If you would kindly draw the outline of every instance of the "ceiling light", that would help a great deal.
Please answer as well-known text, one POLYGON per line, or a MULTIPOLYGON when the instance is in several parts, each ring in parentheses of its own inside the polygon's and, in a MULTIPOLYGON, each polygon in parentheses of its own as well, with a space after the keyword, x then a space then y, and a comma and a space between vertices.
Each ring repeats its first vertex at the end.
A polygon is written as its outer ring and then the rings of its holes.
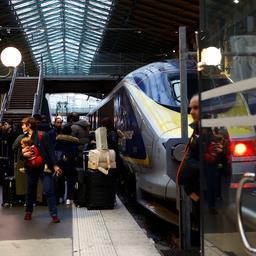
POLYGON ((239 3, 239 0, 233 0, 234 3, 237 4, 239 3))

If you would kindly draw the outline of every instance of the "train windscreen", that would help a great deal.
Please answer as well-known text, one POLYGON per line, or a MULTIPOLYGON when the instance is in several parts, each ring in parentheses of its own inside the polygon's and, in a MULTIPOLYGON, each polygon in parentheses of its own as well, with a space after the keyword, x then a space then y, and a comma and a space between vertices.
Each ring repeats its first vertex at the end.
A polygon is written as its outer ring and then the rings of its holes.
MULTIPOLYGON (((133 77, 136 83, 144 93, 156 102, 168 108, 178 111, 180 110, 180 98, 181 90, 180 77, 179 73, 164 71, 160 72, 136 73, 133 77)), ((214 76, 214 78, 210 76, 203 79, 202 83, 204 88, 207 88, 207 90, 222 86, 231 83, 225 76, 219 76, 214 76)), ((198 92, 198 77, 196 72, 188 72, 187 79, 187 88, 188 102, 192 96, 198 92)), ((221 99, 222 102, 226 102, 229 107, 235 102, 235 95, 230 95, 221 99)), ((206 104, 215 105, 219 102, 207 102, 206 104)), ((219 99, 215 99, 215 100, 221 100, 219 99)))

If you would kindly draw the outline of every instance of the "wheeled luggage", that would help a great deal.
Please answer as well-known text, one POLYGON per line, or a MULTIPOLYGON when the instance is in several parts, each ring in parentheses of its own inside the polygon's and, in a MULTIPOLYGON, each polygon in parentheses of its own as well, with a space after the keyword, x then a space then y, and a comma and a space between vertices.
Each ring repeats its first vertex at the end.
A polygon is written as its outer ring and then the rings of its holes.
POLYGON ((74 202, 77 207, 81 207, 86 206, 86 192, 85 175, 85 170, 81 168, 77 168, 77 181, 75 186, 74 197, 74 202))
POLYGON ((88 209, 112 209, 114 208, 116 192, 116 170, 109 170, 109 171, 108 175, 103 174, 102 172, 89 169, 87 169, 85 173, 86 189, 86 205, 88 209))
POLYGON ((2 195, 2 206, 11 206, 15 203, 16 191, 16 180, 14 176, 9 176, 4 179, 2 195))
POLYGON ((0 140, 0 182, 3 183, 5 177, 9 176, 13 176, 13 165, 11 160, 11 156, 9 154, 9 148, 8 141, 6 140, 0 140))
POLYGON ((0 157, 0 183, 2 184, 4 180, 5 177, 9 176, 13 176, 13 165, 11 160, 9 159, 11 158, 5 157, 0 157))
POLYGON ((82 152, 83 158, 83 168, 85 171, 88 167, 88 158, 89 150, 85 150, 82 152))

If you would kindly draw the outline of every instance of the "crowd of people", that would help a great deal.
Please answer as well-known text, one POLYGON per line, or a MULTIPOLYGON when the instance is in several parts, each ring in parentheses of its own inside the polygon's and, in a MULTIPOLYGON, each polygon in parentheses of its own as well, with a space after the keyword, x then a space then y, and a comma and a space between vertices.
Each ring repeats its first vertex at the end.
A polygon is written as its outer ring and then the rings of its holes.
POLYGON ((14 126, 12 120, 7 120, 0 125, 0 141, 6 143, 8 150, 8 156, 12 159, 12 163, 16 162, 16 168, 10 166, 9 170, 11 175, 18 171, 26 175, 26 185, 25 213, 24 220, 31 220, 34 206, 37 196, 37 186, 39 178, 42 181, 44 194, 45 194, 50 214, 53 223, 60 222, 57 209, 57 203, 65 203, 70 206, 73 201, 75 184, 77 180, 77 176, 76 167, 81 167, 83 159, 82 155, 84 150, 92 149, 96 147, 95 137, 94 132, 90 131, 90 124, 87 120, 81 119, 77 113, 70 113, 67 118, 65 125, 61 116, 56 116, 52 124, 48 121, 46 117, 37 114, 32 117, 27 117, 22 120, 20 128, 14 126))
MULTIPOLYGON (((95 136, 94 132, 90 131, 90 124, 87 120, 81 119, 77 113, 68 114, 67 121, 64 125, 63 120, 60 116, 55 117, 53 124, 50 124, 45 116, 37 114, 32 117, 24 118, 21 123, 21 129, 18 129, 13 126, 12 120, 7 120, 0 124, 0 140, 7 144, 7 153, 12 162, 17 161, 18 171, 26 174, 27 186, 25 206, 26 204, 24 220, 30 220, 32 217, 33 207, 36 201, 37 187, 38 180, 41 178, 50 214, 52 218, 52 222, 56 223, 60 221, 58 216, 56 204, 65 202, 68 205, 72 204, 75 184, 77 180, 77 176, 76 167, 83 167, 83 151, 96 148, 95 136)), ((199 134, 199 99, 197 94, 191 98, 190 105, 190 113, 193 119, 192 127, 193 133, 188 144, 186 153, 178 171, 177 179, 177 183, 184 186, 185 191, 192 201, 195 209, 195 213, 199 216, 200 189, 200 162, 199 135, 202 136, 203 146, 203 162, 204 166, 205 192, 210 214, 217 214, 216 205, 216 198, 221 196, 221 177, 220 166, 227 168, 230 159, 228 157, 230 152, 225 152, 229 148, 225 143, 225 133, 215 129, 203 129, 199 134)), ((106 117, 101 120, 101 125, 106 127, 108 131, 108 140, 109 148, 118 151, 117 146, 118 134, 114 131, 110 118, 106 117)), ((12 165, 9 169, 14 169, 12 165)))

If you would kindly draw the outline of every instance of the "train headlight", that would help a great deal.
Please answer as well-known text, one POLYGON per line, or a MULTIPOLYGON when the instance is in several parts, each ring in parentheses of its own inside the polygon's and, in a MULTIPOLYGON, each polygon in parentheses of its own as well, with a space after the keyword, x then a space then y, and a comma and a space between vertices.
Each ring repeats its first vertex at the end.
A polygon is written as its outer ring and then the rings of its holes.
POLYGON ((174 159, 180 162, 182 161, 183 156, 185 152, 186 146, 186 144, 179 144, 177 145, 172 148, 172 152, 174 159))

